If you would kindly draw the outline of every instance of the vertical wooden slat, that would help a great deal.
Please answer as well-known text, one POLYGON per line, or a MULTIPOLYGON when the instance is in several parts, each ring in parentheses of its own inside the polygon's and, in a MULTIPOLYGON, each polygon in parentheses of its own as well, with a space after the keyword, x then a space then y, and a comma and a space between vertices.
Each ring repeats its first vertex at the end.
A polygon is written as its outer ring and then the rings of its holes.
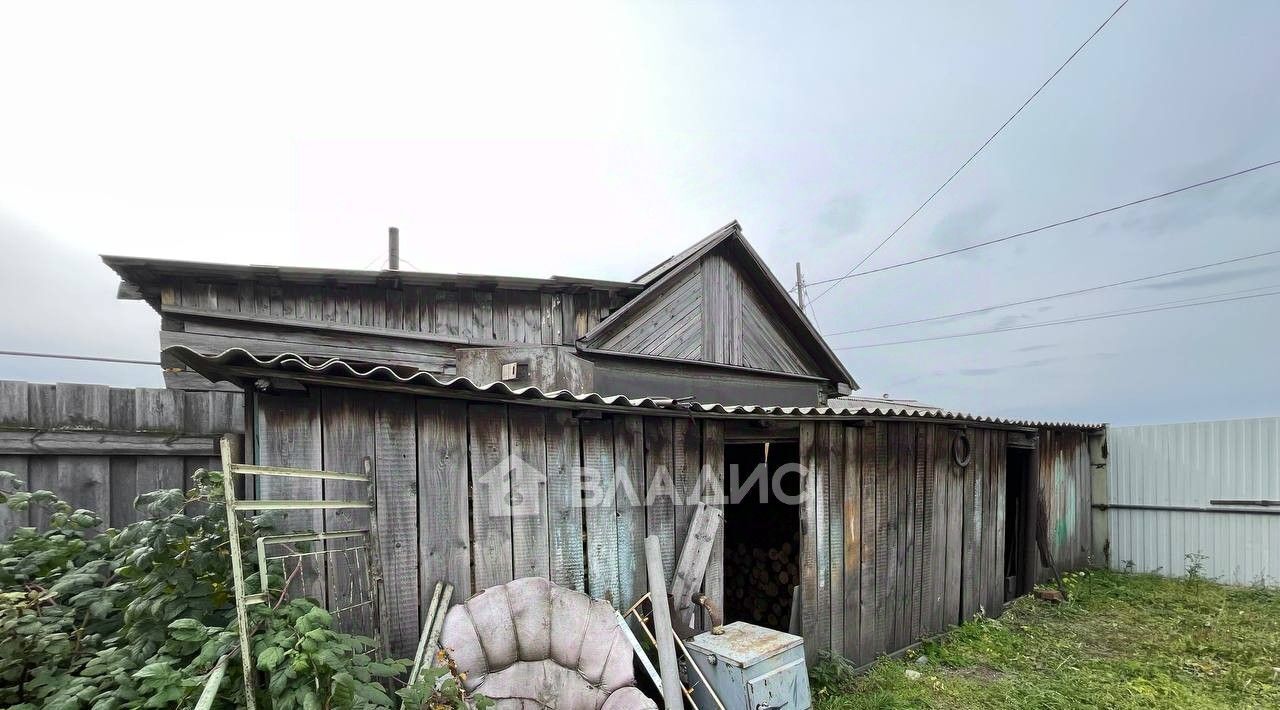
POLYGON ((458 335, 460 331, 459 295, 457 290, 446 288, 439 288, 434 291, 434 302, 431 317, 431 332, 449 335, 458 335))
POLYGON ((913 425, 915 445, 913 465, 914 470, 913 521, 913 549, 912 572, 913 580, 911 610, 911 643, 924 634, 925 625, 921 618, 927 614, 928 574, 927 566, 928 534, 931 530, 927 517, 931 512, 927 504, 927 495, 928 451, 926 443, 926 426, 921 424, 913 425))
POLYGON ((978 468, 983 465, 979 455, 980 443, 978 436, 972 431, 965 431, 973 453, 970 457, 968 466, 964 466, 964 561, 961 570, 960 595, 960 620, 969 620, 977 612, 979 603, 979 583, 980 577, 978 573, 979 547, 982 543, 982 488, 978 484, 978 468))
POLYGON ((509 342, 513 341, 510 330, 510 323, 508 315, 508 297, 509 291, 503 290, 496 290, 493 296, 492 307, 493 322, 492 327, 492 336, 494 340, 501 342, 509 342))
POLYGON ((872 656, 888 651, 892 633, 893 618, 891 605, 896 537, 896 487, 891 466, 896 459, 893 444, 896 439, 892 435, 894 425, 880 421, 876 426, 876 598, 874 615, 876 620, 875 641, 872 656))
POLYGON ((55 387, 55 426, 60 429, 108 429, 110 424, 110 388, 105 385, 95 385, 60 383, 55 387))
MULTIPOLYGON (((321 413, 323 429, 323 466, 325 470, 366 475, 372 472, 376 453, 375 434, 375 407, 376 395, 338 388, 327 388, 321 391, 321 413)), ((372 591, 363 575, 369 561, 353 558, 350 553, 333 553, 326 555, 326 577, 331 609, 345 608, 368 598, 372 591)), ((369 527, 368 511, 361 510, 333 510, 324 512, 325 530, 329 532, 364 529, 369 527)), ((369 497, 368 485, 357 482, 329 480, 324 482, 324 498, 335 500, 363 500, 369 497)), ((339 615, 335 622, 337 627, 345 632, 372 635, 372 613, 362 612, 339 615)), ((350 540, 338 540, 327 546, 330 550, 339 550, 351 546, 350 540)))
MULTIPOLYGON (((75 508, 81 508, 97 513, 103 520, 104 528, 113 525, 110 483, 110 458, 106 456, 60 456, 58 460, 57 487, 53 490, 75 508)), ((91 385, 60 383, 54 389, 54 427, 60 429, 106 429, 110 422, 109 389, 106 385, 91 385)))
POLYGON ((382 394, 378 397, 375 424, 376 521, 381 573, 384 580, 381 595, 390 627, 381 629, 384 644, 395 657, 409 657, 414 653, 420 630, 418 614, 418 557, 416 412, 413 399, 406 395, 382 394))
POLYGON ((0 380, 0 426, 11 428, 26 428, 30 426, 29 383, 21 381, 0 380))
POLYGON ((547 415, 546 427, 547 469, 547 502, 550 551, 550 578, 555 584, 585 592, 584 525, 582 501, 582 472, 579 427, 571 412, 564 410, 552 410, 547 415))
POLYGON ((417 401, 419 458, 418 469, 418 515, 420 527, 420 608, 427 608, 431 591, 437 582, 452 584, 458 599, 467 599, 472 592, 469 478, 468 471, 468 411, 465 401, 421 398, 417 401))
POLYGON ((898 523, 897 574, 894 592, 895 610, 895 630, 893 651, 910 643, 910 631, 911 569, 909 564, 912 527, 912 515, 911 498, 913 490, 914 469, 913 462, 913 425, 904 423, 898 426, 898 454, 895 476, 898 499, 897 517, 898 523))
POLYGON ((962 593, 966 532, 965 471, 955 464, 953 448, 956 432, 949 429, 943 432, 943 445, 939 454, 944 463, 940 466, 947 481, 946 591, 944 597, 945 625, 957 624, 964 619, 962 593))
POLYGON ((995 463, 993 470, 994 487, 993 492, 993 586, 991 601, 992 616, 998 616, 1003 610, 1005 582, 1004 556, 1005 546, 1005 514, 1006 464, 1006 449, 1007 431, 993 431, 993 456, 995 463))
MULTIPOLYGON (((27 488, 32 491, 47 490, 60 493, 58 480, 59 456, 30 456, 27 462, 27 488)), ((43 507, 31 506, 29 510, 29 525, 42 529, 47 528, 48 522, 48 513, 43 507)))
POLYGON ((928 632, 937 633, 945 629, 948 622, 946 602, 947 539, 948 519, 947 502, 948 498, 946 461, 944 457, 948 451, 944 428, 938 425, 929 425, 929 466, 931 501, 930 566, 930 579, 929 602, 931 611, 929 617, 928 632))
POLYGON ((645 479, 645 518, 647 535, 657 535, 662 555, 662 567, 668 587, 673 579, 676 553, 674 544, 675 527, 673 467, 673 424, 670 418, 649 417, 644 419, 645 479))
POLYGON ((513 564, 514 576, 518 578, 533 576, 548 578, 550 574, 550 560, 548 514, 547 435, 543 408, 513 406, 508 409, 511 455, 511 496, 513 564))
POLYGON ((846 659, 859 663, 861 654, 862 516, 862 465, 863 457, 861 428, 842 425, 838 433, 844 439, 844 453, 841 472, 843 493, 840 501, 843 511, 843 590, 844 642, 841 652, 846 659))
POLYGON ((828 523, 830 610, 830 648, 833 654, 843 654, 845 646, 845 560, 844 493, 844 446, 843 425, 837 421, 825 424, 825 437, 828 442, 826 456, 827 464, 823 471, 828 493, 828 503, 827 507, 828 523))
POLYGON ((549 293, 545 292, 540 294, 541 298, 541 313, 539 330, 542 343, 549 345, 561 343, 564 337, 562 302, 562 295, 558 293, 549 293))
POLYGON ((699 490, 701 465, 701 433, 699 424, 695 419, 673 419, 673 479, 675 494, 674 521, 674 550, 683 550, 692 517, 695 511, 698 500, 702 498, 704 492, 699 490))
POLYGON ((884 426, 884 453, 887 457, 884 465, 884 504, 882 525, 886 534, 883 551, 884 559, 883 600, 884 607, 881 611, 884 621, 883 651, 890 651, 897 648, 897 626, 899 591, 899 556, 901 528, 901 520, 898 501, 901 487, 901 473, 899 469, 899 440, 901 436, 901 424, 887 422, 884 426))
MULTIPOLYGON (((299 468, 317 470, 323 467, 321 421, 318 393, 310 392, 304 395, 276 396, 258 395, 255 428, 257 432, 256 460, 262 465, 299 468)), ((304 479, 261 475, 256 481, 256 499, 323 499, 323 487, 321 479, 304 479)), ((325 573, 315 556, 300 557, 300 570, 285 592, 292 596, 310 596, 325 604, 327 599, 325 573)), ((280 529, 287 532, 323 530, 323 517, 320 510, 290 510, 282 513, 280 529)), ((139 402, 139 418, 143 417, 143 407, 139 402)))
POLYGON ((799 445, 798 456, 803 478, 800 513, 801 517, 801 621, 808 661, 811 665, 829 641, 829 626, 825 632, 821 627, 826 618, 820 606, 820 586, 825 586, 820 579, 819 560, 820 538, 825 538, 826 530, 818 525, 819 484, 816 468, 816 422, 802 420, 799 425, 799 445))
MULTIPOLYGON (((724 507, 724 472, 725 462, 723 421, 703 420, 701 424, 702 430, 702 444, 701 448, 702 464, 700 486, 704 501, 722 511, 724 507)), ((724 610, 724 524, 717 531, 703 583, 704 592, 718 610, 724 610)))
POLYGON ((617 551, 622 609, 629 606, 647 591, 647 581, 643 556, 645 528, 645 510, 644 431, 642 418, 626 414, 614 419, 615 446, 615 472, 617 487, 617 551))
POLYGON ((468 413, 470 440, 470 465, 473 484, 472 511, 474 573, 476 591, 513 580, 512 526, 510 516, 511 487, 507 411, 505 405, 471 404, 468 413))
MULTIPOLYGON (((6 505, 0 504, 0 540, 7 540, 10 534, 17 528, 31 525, 29 510, 19 511, 12 510, 6 505)), ((0 455, 0 471, 7 471, 14 474, 17 480, 22 482, 25 487, 21 489, 14 487, 10 490, 33 490, 29 485, 28 457, 17 455, 0 455)), ((9 485, 0 485, 0 488, 10 489, 9 485)))
POLYGON ((134 391, 135 405, 135 428, 141 431, 160 431, 177 432, 181 430, 184 415, 185 403, 184 392, 179 390, 157 389, 138 389, 134 391))
POLYGON ((861 533, 860 610, 860 635, 857 661, 861 664, 869 662, 878 651, 876 633, 878 622, 876 595, 878 587, 877 566, 878 544, 880 536, 877 520, 877 480, 878 476, 877 433, 884 424, 873 422, 861 429, 861 509, 862 529, 861 533))
POLYGON ((618 538, 619 540, 613 421, 609 419, 582 420, 581 427, 584 485, 584 508, 586 524, 587 573, 588 577, 587 591, 592 597, 607 599, 616 607, 620 607, 622 598, 619 577, 618 538))
POLYGON ((56 391, 55 385, 31 383, 28 387, 28 427, 40 429, 45 429, 54 427, 56 423, 55 403, 56 391))

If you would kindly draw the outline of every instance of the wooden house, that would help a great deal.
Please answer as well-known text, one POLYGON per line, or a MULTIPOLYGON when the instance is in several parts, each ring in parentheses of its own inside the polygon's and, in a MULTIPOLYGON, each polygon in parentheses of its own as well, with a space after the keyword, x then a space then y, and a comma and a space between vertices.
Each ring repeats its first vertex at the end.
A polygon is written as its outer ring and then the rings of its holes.
MULTIPOLYGON (((374 474, 387 639, 396 653, 412 653, 434 582, 450 581, 458 597, 514 578, 537 574, 626 608, 646 589, 642 538, 653 533, 661 539, 664 571, 670 576, 698 500, 724 507, 725 519, 704 584, 708 597, 730 617, 786 628, 793 586, 799 585, 803 628, 810 654, 828 650, 862 664, 982 612, 992 615, 1046 574, 1034 547, 1036 520, 1042 508, 1048 521, 1050 552, 1063 570, 1100 562, 1106 536, 1098 538, 1090 516, 1098 470, 1105 479, 1101 426, 1011 421, 928 408, 859 402, 826 407, 827 397, 847 392, 855 383, 732 224, 630 283, 364 273, 355 284, 338 283, 339 273, 107 258, 126 281, 121 293, 145 299, 161 313, 172 385, 186 387, 233 386, 246 392, 246 459, 268 465, 374 474)), ((264 498, 351 498, 350 484, 262 477, 251 493, 264 498)), ((336 604, 350 586, 334 568, 305 574, 307 593, 336 604)), ((288 527, 319 530, 348 527, 337 512, 291 511, 288 527)))
MULTIPOLYGON (((120 297, 146 300, 161 316, 161 349, 181 345, 208 354, 236 347, 261 355, 291 353, 312 357, 339 357, 352 362, 406 365, 439 375, 459 375, 478 380, 498 380, 501 364, 518 363, 522 375, 505 380, 512 384, 578 391, 618 392, 722 402, 814 405, 857 386, 848 372, 745 239, 735 221, 628 283, 555 276, 545 279, 390 271, 342 271, 289 267, 224 265, 112 256, 102 257, 121 277, 120 297)), ((182 389, 208 389, 215 386, 165 355, 166 385, 182 389)))

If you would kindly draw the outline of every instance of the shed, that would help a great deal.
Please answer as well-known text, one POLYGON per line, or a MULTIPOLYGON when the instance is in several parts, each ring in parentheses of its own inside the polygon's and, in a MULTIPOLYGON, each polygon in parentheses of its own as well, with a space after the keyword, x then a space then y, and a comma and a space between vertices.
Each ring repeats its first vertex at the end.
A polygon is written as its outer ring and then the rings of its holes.
MULTIPOLYGON (((1054 555, 1065 570, 1097 561, 1090 519, 1094 465, 1100 462, 1103 426, 1001 419, 929 408, 736 405, 519 387, 441 375, 428 369, 286 354, 265 357, 240 348, 210 355, 177 345, 164 354, 212 382, 227 381, 245 390, 250 422, 246 456, 259 464, 375 474, 385 599, 392 628, 382 630, 396 653, 412 652, 434 582, 449 581, 462 599, 475 590, 527 575, 543 576, 626 608, 646 590, 642 539, 658 534, 668 575, 686 535, 694 502, 724 506, 727 519, 708 568, 704 589, 715 604, 741 619, 785 598, 794 583, 801 588, 803 630, 810 654, 828 651, 862 664, 980 613, 993 616, 1043 574, 1032 543, 1038 489, 1043 489, 1054 555), (770 580, 758 583, 758 549, 778 550, 794 544, 796 578, 781 578, 772 558, 763 567, 770 580), (755 479, 745 502, 733 497, 755 479)), ((256 495, 275 498, 348 497, 318 481, 258 480, 256 495)), ((311 570, 308 593, 323 599, 349 587, 334 570, 311 570)), ((319 530, 336 523, 319 512, 292 512, 289 526, 319 530)))

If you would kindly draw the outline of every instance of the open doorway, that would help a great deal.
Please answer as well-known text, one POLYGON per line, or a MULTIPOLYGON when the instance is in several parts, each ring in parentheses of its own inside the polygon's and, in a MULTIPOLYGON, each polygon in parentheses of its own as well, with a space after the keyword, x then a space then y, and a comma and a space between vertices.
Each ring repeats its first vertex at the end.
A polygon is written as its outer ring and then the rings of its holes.
POLYGON ((728 503, 725 507, 724 600, 726 621, 741 620, 785 632, 789 626, 793 588, 799 584, 801 539, 799 497, 803 483, 798 470, 799 448, 796 440, 725 444, 725 493, 728 503))
POLYGON ((1035 546, 1036 505, 1037 501, 1034 460, 1035 449, 1024 447, 1009 447, 1007 451, 1004 568, 1006 601, 1030 593, 1034 587, 1037 553, 1035 546))

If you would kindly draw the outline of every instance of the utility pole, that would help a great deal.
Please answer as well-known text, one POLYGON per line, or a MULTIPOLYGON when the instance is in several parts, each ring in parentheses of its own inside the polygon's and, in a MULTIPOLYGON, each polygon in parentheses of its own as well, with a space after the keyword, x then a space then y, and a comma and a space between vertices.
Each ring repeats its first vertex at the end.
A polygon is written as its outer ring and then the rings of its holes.
POLYGON ((804 291, 805 285, 802 273, 800 262, 796 262, 796 281, 797 303, 803 314, 805 307, 805 293, 804 291))

